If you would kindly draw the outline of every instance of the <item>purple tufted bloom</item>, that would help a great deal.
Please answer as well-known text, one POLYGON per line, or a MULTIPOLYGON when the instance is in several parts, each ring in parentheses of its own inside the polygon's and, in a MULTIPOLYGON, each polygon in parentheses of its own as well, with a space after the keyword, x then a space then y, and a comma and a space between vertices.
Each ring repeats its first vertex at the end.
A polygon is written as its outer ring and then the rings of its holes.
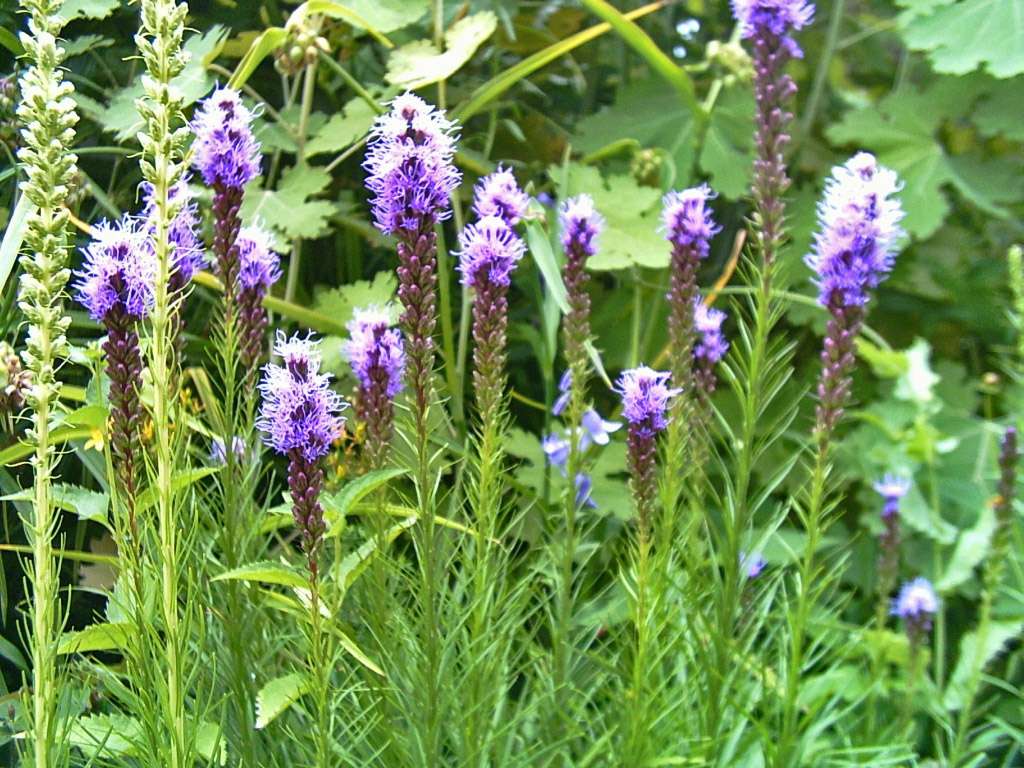
POLYGON ((330 374, 320 374, 321 357, 315 341, 309 337, 294 336, 288 339, 279 331, 273 352, 282 359, 283 365, 271 363, 264 367, 264 377, 259 387, 263 400, 256 426, 265 434, 265 443, 282 455, 299 455, 312 463, 329 453, 331 443, 341 434, 343 423, 340 413, 344 406, 342 399, 329 388, 330 374))
POLYGON ((584 412, 581 421, 582 428, 579 443, 579 450, 584 451, 592 444, 603 446, 610 442, 610 435, 622 427, 621 422, 606 421, 599 415, 597 411, 592 408, 584 412))
POLYGON ((455 126, 441 112, 414 94, 406 93, 394 99, 389 112, 377 118, 372 130, 364 167, 368 173, 367 187, 373 193, 372 208, 376 226, 387 235, 403 231, 419 233, 450 216, 450 196, 462 178, 452 162, 455 150, 455 126))
POLYGON ((694 306, 695 329, 698 334, 698 340, 694 350, 695 358, 713 365, 723 359, 729 348, 729 344, 722 331, 722 325, 727 316, 725 312, 707 306, 698 298, 694 306))
POLYGON ((393 431, 394 411, 394 399, 403 387, 402 379, 406 362, 402 337, 399 330, 391 327, 389 313, 385 308, 367 307, 356 311, 348 326, 350 337, 343 348, 358 383, 356 398, 357 417, 366 427, 364 453, 368 466, 372 469, 382 468, 386 461, 393 431))
POLYGON ((883 498, 884 502, 881 514, 884 528, 879 540, 878 586, 879 598, 885 601, 891 593, 898 577, 900 554, 899 503, 911 487, 908 479, 886 474, 881 481, 875 483, 873 487, 883 498))
POLYGON ((1011 551, 1015 523, 1014 500, 1016 495, 1017 471, 1020 456, 1018 442, 1018 432, 1015 426, 1008 426, 1001 440, 998 462, 999 470, 999 478, 996 501, 994 505, 996 527, 992 540, 990 555, 990 564, 985 573, 986 590, 992 594, 996 591, 1004 564, 1011 551))
POLYGON ((815 432, 820 446, 826 446, 836 425, 841 417, 851 389, 851 374, 855 361, 855 340, 863 324, 869 289, 876 287, 892 268, 894 245, 900 234, 898 223, 903 214, 899 202, 890 198, 900 187, 895 173, 878 165, 874 157, 861 152, 843 166, 835 169, 826 186, 825 196, 818 209, 820 230, 815 239, 814 252, 806 261, 817 272, 820 291, 819 300, 831 313, 821 354, 822 370, 819 382, 815 432))
POLYGON ((560 394, 556 399, 552 407, 552 414, 558 416, 562 414, 569 403, 571 395, 572 377, 570 369, 565 370, 560 378, 558 386, 560 394))
POLYGON ((891 610, 892 615, 897 616, 904 621, 912 643, 916 645, 931 628, 931 621, 939 606, 938 598, 931 583, 923 577, 919 577, 903 585, 897 597, 893 602, 891 610))
POLYGON ((153 305, 157 265, 145 223, 137 218, 125 216, 113 224, 103 221, 94 227, 92 239, 85 249, 85 259, 76 284, 77 298, 87 309, 93 320, 102 321, 113 310, 122 311, 135 320, 144 319, 153 305))
POLYGON ((899 226, 903 213, 900 202, 892 197, 902 188, 897 176, 893 171, 879 165, 872 154, 862 152, 856 155, 845 164, 835 168, 826 184, 824 197, 818 207, 819 230, 814 239, 813 253, 806 258, 807 264, 816 272, 820 303, 827 308, 865 305, 869 298, 868 291, 876 287, 890 272, 894 263, 895 246, 902 233, 899 226))
POLYGON ((873 484, 873 489, 883 497, 884 503, 882 514, 883 518, 896 517, 899 510, 899 503, 909 490, 910 480, 890 474, 886 474, 881 480, 873 484))
POLYGON ((525 253, 525 245, 521 238, 498 216, 491 215, 465 227, 459 237, 461 250, 458 268, 462 276, 462 285, 479 290, 487 284, 508 288, 510 284, 511 273, 525 253))
POLYGON ((237 257, 237 283, 233 292, 237 306, 237 325, 242 363, 245 375, 250 375, 262 355, 265 333, 268 323, 268 315, 262 304, 270 288, 281 276, 279 255, 272 249, 272 235, 258 224, 239 229, 233 250, 237 257))
POLYGON ((663 197, 662 226, 667 239, 676 247, 689 249, 695 259, 703 260, 708 257, 710 240, 722 230, 715 222, 709 204, 715 195, 707 183, 681 191, 670 191, 663 197))
POLYGON ((630 430, 647 437, 653 437, 667 426, 667 412, 671 399, 680 393, 682 389, 673 389, 668 386, 670 373, 655 371, 646 366, 641 366, 623 372, 616 385, 616 390, 622 398, 624 415, 630 426, 630 430))
POLYGON ((502 219, 509 227, 513 227, 521 221, 526 212, 530 198, 521 190, 512 171, 499 166, 496 171, 481 179, 474 189, 473 211, 478 218, 483 219, 490 216, 496 216, 502 219))
POLYGON ((813 20, 815 10, 814 5, 803 0, 732 0, 733 13, 736 19, 742 26, 742 36, 746 39, 754 38, 760 35, 769 35, 782 40, 790 55, 797 58, 802 57, 802 51, 788 33, 799 30, 810 24, 813 20))
MULTIPOLYGON (((168 239, 174 247, 172 259, 173 269, 169 286, 172 293, 183 289, 191 281, 195 274, 207 265, 207 258, 204 246, 198 235, 199 222, 198 205, 193 199, 188 186, 188 176, 169 188, 169 199, 178 205, 177 211, 169 226, 168 239)), ((155 202, 152 196, 152 185, 144 181, 141 185, 143 204, 142 217, 146 220, 150 236, 155 235, 155 202)))
POLYGON ((240 189, 260 174, 260 146, 252 132, 253 113, 242 102, 240 93, 230 88, 219 88, 202 101, 194 116, 190 126, 195 135, 193 163, 208 186, 240 189))
POLYGON ((560 208, 561 242, 566 252, 577 251, 592 257, 597 251, 597 240, 604 227, 604 219, 596 210, 593 199, 588 194, 581 194, 567 200, 560 208))

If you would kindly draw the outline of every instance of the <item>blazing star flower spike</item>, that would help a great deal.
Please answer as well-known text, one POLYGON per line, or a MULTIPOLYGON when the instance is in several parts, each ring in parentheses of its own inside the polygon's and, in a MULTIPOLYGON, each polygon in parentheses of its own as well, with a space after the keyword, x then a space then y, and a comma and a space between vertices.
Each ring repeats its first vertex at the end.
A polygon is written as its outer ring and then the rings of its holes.
POLYGON ((128 315, 137 320, 145 318, 153 304, 157 265, 145 223, 139 219, 126 216, 114 223, 104 221, 93 227, 93 238, 84 250, 85 257, 79 280, 74 286, 79 300, 88 311, 93 320, 102 321, 113 308, 119 307, 128 315))
MULTIPOLYGON (((168 239, 174 247, 173 256, 174 273, 172 276, 173 288, 180 289, 189 283, 195 274, 207 265, 207 257, 205 248, 198 234, 199 223, 198 206, 192 197, 188 184, 190 178, 187 176, 169 188, 169 199, 178 205, 177 211, 170 224, 168 239)), ((146 220, 148 231, 151 237, 155 235, 156 226, 155 219, 157 213, 151 184, 144 182, 140 185, 142 191, 143 207, 142 217, 146 220)))
POLYGON ((256 425, 264 434, 265 443, 282 455, 299 454, 305 461, 313 462, 327 454, 333 441, 340 435, 344 421, 340 415, 345 405, 341 398, 329 388, 330 375, 320 373, 321 358, 316 343, 312 338, 295 335, 289 339, 278 331, 273 354, 282 358, 283 366, 271 363, 264 367, 264 377, 259 387, 263 400, 256 425))
POLYGON ((260 145, 252 133, 253 112, 244 105, 239 92, 228 88, 219 88, 202 101, 190 126, 195 135, 193 163, 207 185, 240 189, 259 175, 261 167, 260 145))
POLYGON ((931 582, 923 577, 919 577, 904 584, 893 604, 892 614, 910 622, 928 622, 938 609, 939 602, 931 582))
POLYGON ((742 36, 747 39, 768 34, 783 40, 793 57, 799 57, 802 53, 788 33, 799 30, 809 25, 813 21, 815 6, 805 0, 732 0, 732 7, 735 19, 742 25, 742 36))
POLYGON ((812 253, 804 260, 817 274, 816 283, 819 288, 819 303, 828 308, 835 306, 863 306, 869 299, 868 291, 878 286, 891 270, 894 263, 896 244, 902 234, 899 224, 904 215, 900 202, 893 197, 902 187, 895 172, 881 166, 871 154, 859 153, 842 166, 836 167, 826 185, 824 196, 818 207, 819 232, 815 235, 812 253))
POLYGON ((615 389, 623 399, 623 414, 633 430, 646 437, 651 437, 664 430, 667 425, 666 413, 671 399, 682 391, 668 387, 670 373, 656 371, 646 366, 641 366, 622 372, 615 389))
POLYGON ((698 339, 694 349, 694 356, 698 359, 713 364, 722 360, 729 349, 729 344, 722 332, 722 325, 726 317, 726 313, 706 306, 698 296, 694 306, 694 317, 695 329, 698 334, 698 339))
POLYGON ((356 310, 353 318, 347 326, 351 338, 344 344, 344 350, 360 386, 368 390, 378 385, 378 377, 383 377, 385 397, 392 399, 401 391, 403 384, 402 380, 405 364, 405 356, 400 330, 391 327, 389 315, 385 309, 376 306, 356 310))
POLYGON ((715 196, 708 185, 704 184, 699 186, 681 191, 671 191, 663 197, 662 224, 666 237, 677 247, 693 249, 697 258, 704 259, 708 257, 710 241, 721 229, 714 221, 709 203, 715 196))
POLYGON ((473 212, 481 219, 490 216, 496 216, 502 219, 509 227, 513 227, 521 221, 526 212, 530 198, 521 190, 511 170, 499 166, 496 171, 481 179, 474 189, 473 212))
POLYGON ((236 242, 239 258, 238 282, 242 290, 255 290, 266 291, 281 277, 280 258, 273 249, 273 238, 270 232, 258 224, 240 228, 236 242))
POLYGON ((566 200, 560 208, 561 240, 563 247, 566 251, 579 251, 587 256, 593 256, 597 251, 597 240, 604 227, 604 218, 597 212, 592 198, 585 193, 566 200))
POLYGON ((373 195, 371 203, 375 224, 385 235, 403 231, 414 233, 448 217, 450 213, 450 196, 462 179, 453 162, 455 147, 455 126, 442 112, 409 92, 393 100, 389 112, 377 118, 372 130, 364 167, 368 174, 366 185, 373 195))
POLYGON ((503 219, 496 216, 487 216, 477 223, 466 225, 459 238, 461 250, 458 268, 462 276, 462 285, 479 289, 484 283, 506 287, 510 284, 512 272, 525 253, 525 244, 503 219))

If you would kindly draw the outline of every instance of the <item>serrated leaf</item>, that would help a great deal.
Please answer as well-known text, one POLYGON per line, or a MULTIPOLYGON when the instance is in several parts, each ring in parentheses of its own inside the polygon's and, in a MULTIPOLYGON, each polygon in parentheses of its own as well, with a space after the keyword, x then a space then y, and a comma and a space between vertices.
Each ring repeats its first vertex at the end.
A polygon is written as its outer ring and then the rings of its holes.
POLYGON ((973 120, 983 134, 987 136, 1001 135, 1010 140, 1024 141, 1024 119, 1021 119, 1021 106, 1024 102, 1024 77, 997 83, 988 96, 982 101, 973 115, 973 120))
POLYGON ((59 9, 59 14, 67 23, 77 19, 101 20, 108 17, 121 6, 121 0, 66 0, 59 9))
MULTIPOLYGON (((55 484, 53 488, 53 503, 62 510, 76 514, 80 519, 106 523, 109 498, 107 494, 68 484, 55 484)), ((31 489, 26 489, 14 494, 4 495, 0 500, 5 501, 24 501, 31 502, 35 496, 31 489)))
POLYGON ((937 5, 931 13, 905 19, 903 37, 911 49, 927 51, 936 71, 954 74, 965 74, 982 66, 995 77, 1007 78, 1024 72, 1024 0, 961 0, 937 5))
POLYGON ((585 192, 593 197, 596 209, 605 217, 606 225, 599 240, 597 254, 588 260, 587 267, 596 271, 629 269, 636 266, 656 269, 666 267, 669 261, 669 246, 658 233, 661 194, 659 190, 638 185, 632 176, 620 174, 604 178, 597 168, 571 163, 568 167, 555 166, 549 169, 549 175, 559 184, 559 197, 564 199, 570 196, 585 192))
POLYGON ((305 157, 311 157, 322 154, 339 152, 347 148, 367 134, 374 121, 376 114, 362 98, 350 100, 343 108, 343 112, 339 112, 330 117, 324 125, 320 127, 305 146, 305 157))
POLYGON ((712 114, 700 153, 700 166, 710 177, 710 184, 714 190, 725 197, 735 199, 741 197, 747 192, 754 155, 754 100, 750 88, 736 87, 724 90, 712 114))
POLYGON ((973 678, 979 672, 979 663, 982 670, 997 656, 1007 642, 1019 635, 1024 627, 1024 620, 1013 620, 1009 621, 992 621, 989 625, 983 641, 983 645, 979 646, 979 639, 977 631, 965 634, 961 640, 958 661, 944 693, 943 704, 948 711, 957 710, 964 706, 966 697, 973 678))
POLYGON ((267 561, 248 564, 232 569, 213 577, 212 581, 235 580, 249 581, 284 586, 302 589, 309 587, 309 577, 283 564, 267 561))
POLYGON ((71 58, 89 51, 112 46, 114 43, 113 39, 100 35, 91 34, 81 36, 69 41, 64 44, 65 53, 67 58, 71 58))
POLYGON ((952 556, 947 563, 945 571, 935 586, 940 593, 948 593, 971 578, 975 569, 988 555, 992 536, 996 526, 995 514, 992 508, 986 505, 982 510, 975 525, 960 533, 952 556))
POLYGON ((66 654, 116 650, 123 648, 129 635, 133 631, 132 624, 117 622, 115 623, 98 623, 92 624, 81 630, 62 634, 56 651, 60 654, 66 654))
POLYGON ((406 44, 391 53, 385 78, 392 85, 411 90, 417 89, 448 78, 467 63, 482 43, 492 35, 497 25, 497 18, 493 12, 485 11, 467 16, 454 24, 444 35, 444 50, 440 52, 431 40, 421 40, 406 44))
MULTIPOLYGON (((314 292, 313 309, 333 319, 340 325, 344 326, 351 320, 356 309, 375 305, 381 307, 391 306, 397 287, 397 280, 393 270, 377 272, 371 280, 362 280, 336 287, 314 292)), ((394 309, 391 320, 397 320, 394 309)))
POLYGON ((142 727, 136 719, 121 714, 96 714, 80 716, 74 721, 68 733, 68 743, 82 751, 88 758, 103 757, 129 757, 136 754, 143 735, 142 727))
POLYGON ((405 27, 417 21, 424 16, 429 9, 429 0, 345 0, 344 4, 364 19, 382 33, 388 33, 405 27))
POLYGON ((259 189, 257 180, 247 188, 241 214, 244 221, 259 220, 267 227, 281 235, 284 240, 300 238, 312 239, 324 234, 329 228, 328 218, 337 210, 334 204, 323 200, 310 200, 309 198, 323 191, 330 182, 330 176, 325 169, 303 165, 294 166, 283 173, 277 190, 259 189))
POLYGON ((255 726, 257 730, 263 729, 311 689, 311 681, 305 673, 298 672, 275 678, 264 685, 257 694, 255 711, 256 717, 255 726))

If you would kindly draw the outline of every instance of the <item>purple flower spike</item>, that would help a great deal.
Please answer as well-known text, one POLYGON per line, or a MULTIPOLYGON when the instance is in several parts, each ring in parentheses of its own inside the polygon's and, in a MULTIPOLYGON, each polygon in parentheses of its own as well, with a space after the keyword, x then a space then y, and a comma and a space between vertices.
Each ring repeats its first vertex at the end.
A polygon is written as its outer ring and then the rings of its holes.
POLYGON ((813 253, 806 258, 807 264, 816 272, 820 303, 828 309, 838 306, 862 306, 868 302, 868 290, 877 287, 893 268, 895 245, 902 233, 899 226, 903 213, 900 203, 894 196, 901 188, 897 174, 879 165, 873 155, 861 152, 844 165, 833 169, 832 177, 826 182, 825 195, 818 208, 819 231, 815 237, 813 253))
POLYGON ((903 585, 891 608, 892 615, 897 616, 904 621, 912 643, 916 645, 931 628, 931 621, 939 606, 938 598, 930 581, 921 576, 903 585))
POLYGON ((566 201, 560 208, 560 219, 562 232, 561 239, 563 247, 566 251, 578 251, 588 256, 593 256, 597 251, 597 240, 604 227, 604 218, 597 212, 592 198, 586 194, 581 194, 566 201))
POLYGON ((680 393, 681 389, 668 388, 670 373, 654 371, 645 365, 623 372, 617 383, 616 390, 622 398, 624 415, 630 425, 630 430, 646 437, 652 438, 667 427, 667 412, 671 399, 680 393))
POLYGON ((321 357, 314 339, 297 336, 288 339, 279 331, 273 352, 283 359, 283 366, 271 363, 264 367, 264 377, 259 387, 263 400, 256 426, 264 433, 266 444, 282 455, 299 455, 311 463, 327 455, 331 444, 341 433, 343 421, 340 415, 344 405, 340 397, 329 388, 330 374, 320 374, 321 357))
POLYGON ((899 510, 899 503, 909 490, 911 481, 902 477, 888 474, 873 485, 874 490, 882 496, 884 501, 883 517, 890 517, 896 515, 899 510))
POLYGON ((525 244, 502 218, 493 215, 482 219, 477 224, 470 224, 465 227, 459 238, 461 250, 458 268, 462 275, 462 284, 479 290, 487 284, 504 287, 509 287, 512 272, 525 253, 525 244))
POLYGON ((462 178, 452 162, 455 150, 455 126, 443 113, 410 92, 393 100, 389 112, 377 118, 372 130, 364 167, 368 173, 367 187, 373 193, 372 208, 376 226, 387 235, 403 231, 420 233, 450 215, 450 196, 462 178))
POLYGON ((883 497, 884 505, 881 515, 885 527, 879 541, 878 588, 880 599, 885 600, 890 595, 898 577, 900 554, 899 503, 911 487, 909 480, 892 475, 886 474, 881 481, 875 483, 873 487, 883 497))
POLYGON ((385 464, 393 431, 394 399, 401 390, 405 364, 405 355, 401 333, 391 326, 387 309, 369 307, 357 310, 348 327, 350 339, 343 347, 357 381, 356 409, 359 420, 366 425, 365 456, 371 469, 379 469, 385 464))
POLYGON ((499 166, 496 171, 480 180, 474 190, 474 198, 473 211, 478 218, 483 219, 490 216, 498 216, 510 227, 516 226, 522 219, 526 212, 530 198, 521 190, 512 171, 499 166))
POLYGON ((268 322, 267 313, 263 306, 263 301, 270 288, 281 276, 279 256, 272 249, 272 237, 269 232, 257 224, 239 229, 234 250, 237 255, 238 274, 235 294, 238 308, 237 323, 243 368, 247 371, 253 370, 260 358, 264 347, 264 337, 268 322))
POLYGON ((802 56, 802 51, 793 39, 787 34, 791 31, 797 31, 809 25, 813 20, 815 10, 814 5, 803 0, 732 0, 733 14, 742 26, 742 37, 748 39, 767 34, 782 40, 791 56, 798 58, 802 56))
POLYGON ((581 421, 582 430, 579 442, 579 451, 584 451, 592 444, 603 446, 610 442, 610 434, 620 429, 622 425, 620 422, 606 421, 592 408, 584 412, 581 421))
POLYGON ((729 344, 722 332, 722 325, 726 317, 726 312, 708 307, 698 298, 694 308, 695 328, 699 336, 698 341, 694 349, 694 355, 698 360, 705 361, 713 365, 723 359, 729 348, 729 344))
POLYGON ((708 257, 710 240, 722 230, 714 221, 709 203, 715 196, 707 184, 681 191, 671 191, 663 197, 662 224, 666 236, 674 246, 691 249, 695 258, 702 260, 708 257))
POLYGON ((75 285, 78 299, 87 309, 92 319, 102 322, 111 311, 123 312, 135 320, 142 320, 153 306, 157 265, 146 226, 142 220, 130 217, 123 217, 114 224, 104 221, 94 227, 92 239, 85 249, 85 258, 79 281, 75 285))
POLYGON ((195 135, 194 148, 194 164, 208 186, 240 189, 260 174, 260 146, 252 132, 253 113, 242 103, 241 96, 237 91, 227 88, 219 88, 202 101, 190 126, 195 135))
MULTIPOLYGON (((192 196, 188 186, 188 176, 169 188, 169 199, 179 205, 169 229, 169 241, 174 246, 173 259, 174 270, 170 278, 170 289, 172 293, 181 290, 188 285, 196 273, 207 265, 206 252, 197 232, 199 226, 198 207, 192 196)), ((146 220, 150 236, 155 235, 155 202, 152 197, 152 185, 144 181, 141 186, 143 201, 142 217, 146 220)))

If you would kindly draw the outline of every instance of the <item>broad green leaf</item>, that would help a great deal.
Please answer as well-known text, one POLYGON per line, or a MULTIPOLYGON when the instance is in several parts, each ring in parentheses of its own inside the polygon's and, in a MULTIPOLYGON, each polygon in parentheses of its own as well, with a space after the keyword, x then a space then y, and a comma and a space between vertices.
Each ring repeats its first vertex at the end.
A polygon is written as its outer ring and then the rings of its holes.
POLYGON ((736 199, 741 197, 747 192, 754 155, 754 98, 749 88, 743 86, 724 89, 710 117, 710 121, 700 151, 700 166, 710 177, 710 184, 715 191, 728 198, 736 199))
MULTIPOLYGON (((1024 72, 1024 0, 961 0, 941 4, 929 2, 929 6, 937 5, 931 13, 907 19, 903 31, 903 37, 911 49, 927 51, 936 71, 954 74, 965 74, 982 66, 995 77, 1008 78, 1024 72)), ((904 0, 903 5, 911 5, 904 0)))
POLYGON ((325 169, 303 164, 291 167, 283 173, 277 190, 260 189, 256 181, 247 188, 241 212, 244 221, 258 220, 288 241, 298 238, 312 239, 325 234, 329 229, 329 218, 337 209, 333 203, 323 200, 309 200, 313 196, 322 192, 330 182, 330 176, 325 169))
POLYGON ((941 379, 933 370, 930 363, 931 347, 924 339, 917 339, 914 343, 905 353, 905 357, 907 365, 905 373, 898 378, 894 392, 895 397, 912 402, 922 406, 932 401, 934 397, 934 387, 941 379))
POLYGON ((432 41, 421 40, 406 44, 391 53, 385 78, 390 84, 406 89, 413 90, 448 78, 462 67, 473 55, 482 43, 492 35, 497 25, 497 18, 492 12, 480 12, 466 17, 455 23, 444 35, 444 51, 439 51, 432 41))
POLYGON ((255 38, 246 53, 240 61, 230 79, 228 85, 233 88, 238 89, 244 85, 263 59, 283 44, 287 38, 287 31, 281 27, 271 27, 266 29, 255 38))
POLYGON ((345 0, 344 4, 378 30, 383 33, 388 33, 406 27, 422 18, 430 8, 429 0, 345 0))
POLYGON ((14 32, 4 27, 0 27, 0 46, 2 46, 16 56, 20 56, 24 53, 24 49, 20 41, 14 32))
POLYGON ((325 510, 333 513, 337 519, 341 519, 350 514, 354 505, 376 490, 386 485, 392 480, 407 474, 407 470, 400 468, 392 468, 373 471, 361 476, 345 485, 338 493, 323 498, 325 510))
MULTIPOLYGON (((53 488, 53 503, 62 510, 76 514, 81 520, 90 520, 105 524, 107 520, 107 513, 109 498, 107 494, 68 484, 55 484, 53 488)), ((1 501, 32 501, 34 497, 33 489, 25 489, 18 493, 0 497, 1 501)))
MULTIPOLYGON (((172 488, 177 492, 187 488, 202 479, 219 471, 220 467, 203 467, 184 471, 180 471, 171 478, 172 488)), ((156 498, 153 486, 147 488, 137 497, 136 504, 137 511, 141 512, 156 504, 156 498)))
POLYGON ((223 736, 220 725, 208 721, 200 723, 196 731, 195 749, 199 756, 209 763, 214 763, 221 766, 227 765, 228 752, 227 743, 223 736))
MULTIPOLYGON (((32 445, 26 442, 19 442, 0 451, 0 466, 11 466, 26 459, 33 454, 34 450, 32 445)), ((54 431, 51 436, 52 444, 58 445, 71 440, 89 438, 93 432, 93 428, 83 427, 73 427, 71 428, 61 428, 54 431)))
POLYGON ((960 533, 952 556, 948 562, 945 571, 934 587, 941 593, 948 593, 971 578, 975 569, 989 553, 992 535, 995 531, 996 523, 994 510, 986 504, 982 509, 977 522, 970 528, 960 533))
POLYGON ((59 11, 59 15, 68 22, 80 19, 102 20, 108 17, 121 6, 121 0, 65 0, 59 11))
POLYGON ((550 239, 543 226, 536 221, 528 221, 526 225, 526 232, 530 255, 536 263, 548 290, 563 314, 568 313, 570 309, 566 290, 550 239))
POLYGON ((64 46, 67 58, 71 58, 87 52, 96 50, 112 46, 114 42, 113 38, 92 34, 81 36, 67 42, 64 46))
POLYGON ((79 749, 89 758, 131 757, 135 755, 144 736, 142 727, 136 719, 120 714, 92 714, 78 717, 73 723, 68 734, 68 741, 70 745, 79 749))
POLYGON ((994 659, 1008 642, 1020 634, 1024 626, 1024 620, 1011 620, 1007 621, 994 621, 990 623, 982 645, 979 646, 979 638, 976 630, 962 636, 957 664, 946 688, 943 698, 943 704, 946 709, 952 711, 963 707, 974 677, 984 668, 994 659))
POLYGON ((58 642, 58 654, 67 654, 117 650, 123 648, 130 633, 134 631, 130 623, 101 623, 91 624, 82 630, 63 634, 58 642))
POLYGON ((371 280, 360 280, 333 288, 315 291, 313 303, 314 310, 330 318, 343 329, 352 318, 356 309, 372 306, 391 307, 393 311, 392 320, 397 320, 396 311, 393 302, 397 288, 397 279, 393 270, 377 272, 371 280))
POLYGON ((359 98, 350 101, 345 105, 342 112, 335 113, 324 125, 319 128, 306 145, 304 154, 307 158, 321 154, 341 152, 366 135, 373 123, 376 116, 374 112, 363 99, 359 98))
POLYGON ((5 637, 0 636, 0 658, 4 658, 22 672, 30 672, 30 667, 20 649, 5 637))
POLYGON ((255 714, 256 714, 255 728, 259 730, 264 728, 312 688, 309 676, 302 672, 296 672, 276 678, 266 683, 257 693, 255 714))
POLYGON ((283 564, 267 561, 263 561, 242 566, 232 569, 213 577, 212 581, 235 580, 247 581, 286 586, 296 588, 309 588, 309 577, 283 564))
POLYGON ((1001 135, 1010 140, 1024 141, 1024 122, 1021 118, 1021 106, 1024 102, 1024 78, 1016 78, 997 83, 990 93, 982 102, 974 113, 973 120, 984 135, 989 136, 1001 135))
POLYGON ((603 178, 596 168, 574 164, 565 167, 556 166, 549 169, 549 174, 559 185, 559 197, 563 199, 585 191, 593 197, 596 208, 606 219, 606 226, 600 239, 598 253, 588 260, 588 268, 597 271, 628 269, 632 267, 663 268, 669 263, 669 246, 658 233, 661 193, 658 189, 639 186, 631 176, 620 174, 603 178))
POLYGON ((344 22, 352 26, 365 30, 379 42, 389 47, 391 43, 373 24, 352 8, 352 4, 347 0, 340 2, 333 0, 308 0, 293 12, 289 20, 290 23, 301 23, 303 17, 311 15, 321 15, 344 22))
POLYGON ((6 286, 8 277, 11 273, 21 247, 28 224, 29 218, 36 208, 29 200, 28 196, 23 194, 19 198, 12 212, 0 244, 0 291, 6 286))

